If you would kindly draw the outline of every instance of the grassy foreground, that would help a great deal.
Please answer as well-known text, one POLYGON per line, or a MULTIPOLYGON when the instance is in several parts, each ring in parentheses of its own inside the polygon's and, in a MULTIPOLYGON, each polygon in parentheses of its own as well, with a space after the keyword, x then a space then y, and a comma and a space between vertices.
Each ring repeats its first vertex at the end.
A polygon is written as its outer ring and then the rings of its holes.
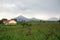
POLYGON ((0 40, 60 40, 60 23, 58 22, 27 22, 23 25, 20 21, 17 25, 6 25, 0 24, 0 40), (27 25, 27 24, 31 24, 32 25, 27 25))

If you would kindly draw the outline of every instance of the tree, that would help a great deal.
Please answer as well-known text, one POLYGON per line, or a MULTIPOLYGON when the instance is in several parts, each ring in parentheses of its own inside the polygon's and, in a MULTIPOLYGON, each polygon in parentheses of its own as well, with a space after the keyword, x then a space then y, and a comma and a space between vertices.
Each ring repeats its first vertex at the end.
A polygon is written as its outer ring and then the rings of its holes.
POLYGON ((7 20, 6 18, 3 18, 2 21, 7 20))
POLYGON ((13 20, 17 21, 17 19, 10 19, 13 20))
POLYGON ((0 24, 4 23, 2 22, 4 21, 0 20, 0 24))
POLYGON ((6 18, 2 18, 4 19, 0 20, 0 23, 3 23, 4 20, 8 20, 6 18))

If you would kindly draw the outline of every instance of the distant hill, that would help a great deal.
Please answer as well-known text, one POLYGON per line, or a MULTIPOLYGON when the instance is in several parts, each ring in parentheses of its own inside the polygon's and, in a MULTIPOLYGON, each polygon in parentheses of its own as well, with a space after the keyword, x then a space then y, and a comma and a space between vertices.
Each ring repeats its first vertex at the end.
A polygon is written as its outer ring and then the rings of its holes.
POLYGON ((58 18, 54 17, 50 18, 49 17, 48 21, 58 21, 58 18))
POLYGON ((41 19, 34 18, 30 18, 30 19, 25 17, 21 15, 13 19, 17 19, 17 21, 31 21, 29 20, 35 21, 39 21, 41 19))
POLYGON ((39 21, 41 19, 33 18, 28 19, 34 21, 39 21))

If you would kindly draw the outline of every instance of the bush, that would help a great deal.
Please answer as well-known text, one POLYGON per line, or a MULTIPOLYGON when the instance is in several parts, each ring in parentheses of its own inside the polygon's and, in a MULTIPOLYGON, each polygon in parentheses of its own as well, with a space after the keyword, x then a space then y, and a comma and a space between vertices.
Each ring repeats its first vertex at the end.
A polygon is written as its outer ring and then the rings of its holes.
POLYGON ((4 21, 0 20, 0 24, 4 23, 2 22, 4 21))

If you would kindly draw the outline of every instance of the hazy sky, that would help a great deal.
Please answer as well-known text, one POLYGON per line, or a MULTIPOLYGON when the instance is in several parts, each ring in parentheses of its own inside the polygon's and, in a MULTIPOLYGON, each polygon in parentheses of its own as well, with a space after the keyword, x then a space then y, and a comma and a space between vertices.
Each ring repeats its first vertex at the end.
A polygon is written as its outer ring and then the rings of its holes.
POLYGON ((59 17, 60 15, 60 0, 0 0, 0 19, 3 18, 9 18, 7 19, 13 18, 17 16, 22 15, 28 18, 35 17, 41 19, 47 19, 51 17, 59 17))

